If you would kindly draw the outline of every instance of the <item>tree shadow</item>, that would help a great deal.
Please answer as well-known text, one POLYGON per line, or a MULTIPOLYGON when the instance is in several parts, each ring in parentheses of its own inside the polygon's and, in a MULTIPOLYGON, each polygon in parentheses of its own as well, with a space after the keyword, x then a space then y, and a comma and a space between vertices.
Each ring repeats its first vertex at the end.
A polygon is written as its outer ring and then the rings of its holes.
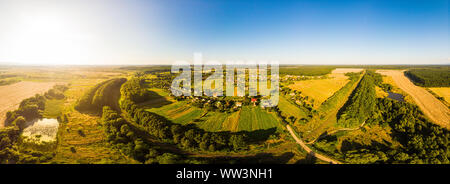
POLYGON ((294 157, 294 153, 290 152, 286 152, 282 154, 277 156, 271 153, 259 153, 255 155, 249 156, 222 156, 210 158, 201 157, 203 158, 197 158, 197 160, 201 160, 211 164, 285 164, 294 157))
POLYGON ((143 106, 146 108, 157 108, 174 103, 170 101, 169 101, 163 96, 162 96, 157 93, 153 91, 149 91, 147 92, 151 98, 146 101, 139 104, 137 105, 142 106, 143 106))
POLYGON ((295 164, 315 164, 317 161, 317 157, 316 157, 314 152, 309 152, 311 153, 307 154, 305 158, 303 159, 298 160, 295 164))

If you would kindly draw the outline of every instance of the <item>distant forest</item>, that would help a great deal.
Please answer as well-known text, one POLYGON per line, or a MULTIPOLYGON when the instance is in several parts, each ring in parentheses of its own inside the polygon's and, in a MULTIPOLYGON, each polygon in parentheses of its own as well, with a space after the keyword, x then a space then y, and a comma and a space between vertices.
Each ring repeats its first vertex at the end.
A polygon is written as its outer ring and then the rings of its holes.
POLYGON ((332 70, 333 70, 337 67, 331 66, 281 66, 279 70, 280 75, 294 75, 313 76, 319 76, 323 75, 330 74, 332 70))
POLYGON ((412 69, 408 71, 405 72, 405 75, 411 79, 415 84, 424 87, 450 87, 450 67, 440 67, 442 68, 422 69, 412 69))

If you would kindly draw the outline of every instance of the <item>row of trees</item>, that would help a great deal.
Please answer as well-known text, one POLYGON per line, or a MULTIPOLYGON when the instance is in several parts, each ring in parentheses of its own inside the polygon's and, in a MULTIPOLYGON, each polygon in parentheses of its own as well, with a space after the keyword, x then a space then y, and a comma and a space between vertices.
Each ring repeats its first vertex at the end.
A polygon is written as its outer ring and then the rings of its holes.
POLYGON ((127 81, 125 78, 114 78, 116 79, 111 79, 98 84, 92 88, 86 93, 80 99, 75 106, 75 109, 79 111, 98 113, 101 113, 103 106, 109 106, 119 111, 119 107, 117 103, 120 97, 120 90, 121 85, 127 81))
POLYGON ((144 139, 129 126, 128 122, 121 117, 115 110, 108 106, 104 106, 102 114, 102 121, 106 131, 107 135, 107 140, 115 147, 121 150, 126 154, 141 162, 150 163, 154 162, 155 158, 159 156, 159 151, 151 147, 149 142, 144 139))
POLYGON ((44 96, 48 99, 56 99, 60 100, 65 98, 64 92, 70 88, 66 85, 55 85, 55 86, 44 94, 44 96))
POLYGON ((376 74, 372 71, 367 71, 356 88, 353 92, 349 99, 344 106, 340 111, 338 115, 338 125, 345 127, 354 127, 359 125, 365 121, 374 111, 376 106, 375 81, 374 77, 372 77, 376 74))
POLYGON ((238 150, 247 148, 247 143, 246 136, 242 134, 235 134, 215 132, 208 132, 193 126, 187 126, 175 124, 163 117, 154 113, 146 111, 145 109, 140 108, 135 104, 143 102, 144 99, 136 98, 143 101, 135 101, 133 97, 146 95, 141 94, 143 87, 142 83, 136 82, 136 79, 131 79, 123 85, 121 90, 123 97, 121 103, 120 101, 122 111, 126 112, 132 119, 135 122, 139 125, 145 128, 148 133, 160 139, 176 143, 187 149, 198 149, 214 151, 219 150, 238 150), (139 94, 133 94, 133 92, 137 92, 139 94))
POLYGON ((450 132, 447 130, 429 122, 424 116, 417 106, 409 103, 401 102, 387 98, 379 98, 377 101, 377 115, 373 116, 373 122, 385 126, 389 126, 392 131, 391 135, 392 139, 399 142, 402 146, 395 146, 388 144, 374 141, 367 145, 362 145, 348 140, 342 143, 341 151, 345 160, 351 163, 401 163, 420 164, 424 163, 429 164, 446 164, 450 163, 448 141, 450 137, 450 132))
POLYGON ((42 113, 45 108, 45 104, 46 98, 42 95, 37 94, 33 97, 31 97, 26 99, 21 102, 18 109, 13 111, 8 111, 6 114, 5 126, 17 126, 21 129, 23 129, 27 121, 30 121, 37 118, 41 118, 42 117, 42 113))
POLYGON ((46 153, 36 150, 22 148, 19 146, 22 141, 21 133, 26 126, 26 122, 42 117, 42 113, 45 109, 45 104, 47 99, 57 99, 64 98, 63 92, 69 88, 67 86, 57 85, 43 95, 36 94, 35 96, 23 100, 20 104, 17 110, 7 112, 5 123, 6 128, 0 129, 0 163, 39 163, 51 159, 51 153, 46 153))
POLYGON ((401 159, 396 161, 415 163, 449 163, 449 152, 448 141, 450 137, 450 132, 446 129, 432 123, 426 119, 424 115, 416 105, 405 103, 385 98, 383 99, 379 99, 377 107, 381 113, 378 121, 388 123, 393 130, 393 136, 403 145, 403 149, 399 151, 404 153, 401 159))
MULTIPOLYGON (((342 143, 340 150, 343 154, 345 160, 351 163, 430 163, 435 164, 444 163, 449 164, 449 154, 448 140, 450 137, 450 133, 447 129, 437 126, 429 121, 416 105, 387 98, 379 98, 375 100, 375 107, 373 113, 369 114, 368 119, 369 125, 379 125, 387 129, 391 129, 391 136, 393 140, 399 142, 402 146, 396 146, 380 142, 373 141, 369 144, 365 145, 347 140, 342 143)), ((369 76, 373 79, 373 83, 367 83, 372 86, 382 86, 381 75, 369 71, 365 77, 369 76)), ((370 86, 365 86, 371 88, 370 86)))

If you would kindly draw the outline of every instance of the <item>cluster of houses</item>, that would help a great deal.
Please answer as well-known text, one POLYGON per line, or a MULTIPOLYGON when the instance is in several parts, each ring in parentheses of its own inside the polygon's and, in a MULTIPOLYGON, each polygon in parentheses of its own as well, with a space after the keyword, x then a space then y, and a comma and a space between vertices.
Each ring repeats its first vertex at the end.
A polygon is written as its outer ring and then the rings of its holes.
POLYGON ((181 100, 188 100, 192 103, 191 104, 200 108, 207 108, 216 109, 222 111, 235 111, 241 108, 242 106, 247 105, 257 106, 261 102, 259 97, 219 97, 197 96, 179 96, 174 99, 181 100))

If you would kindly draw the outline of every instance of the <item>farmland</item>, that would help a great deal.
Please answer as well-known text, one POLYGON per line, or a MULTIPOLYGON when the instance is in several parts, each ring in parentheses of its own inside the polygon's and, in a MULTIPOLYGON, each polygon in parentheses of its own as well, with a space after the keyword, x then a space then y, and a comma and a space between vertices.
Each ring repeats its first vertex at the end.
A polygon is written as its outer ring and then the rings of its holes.
POLYGON ((3 104, 0 108, 0 123, 0 128, 4 126, 3 122, 5 121, 6 112, 16 109, 19 105, 22 100, 29 97, 33 96, 36 94, 41 94, 43 93, 55 85, 57 83, 51 82, 47 82, 43 83, 39 82, 21 82, 13 84, 4 86, 0 86, 0 104, 3 104))
POLYGON ((429 89, 436 94, 438 95, 436 96, 443 98, 445 102, 449 103, 450 105, 450 88, 448 87, 441 87, 437 88, 427 88, 429 89))
POLYGON ((331 74, 327 75, 326 79, 318 79, 297 81, 294 84, 287 86, 295 90, 301 91, 303 95, 310 97, 315 100, 313 105, 317 107, 330 97, 337 91, 340 89, 349 81, 347 76, 343 74, 353 72, 357 73, 362 71, 362 69, 356 69, 338 68, 333 70, 331 74))
POLYGON ((450 129, 450 110, 430 93, 424 89, 414 85, 410 80, 403 75, 403 71, 393 70, 380 70, 378 72, 384 75, 387 75, 392 77, 396 85, 401 89, 410 95, 411 95, 414 101, 431 120, 437 124, 450 129))
POLYGON ((267 112, 258 107, 245 107, 239 111, 230 113, 224 112, 213 112, 191 106, 185 102, 176 102, 174 103, 157 108, 149 108, 148 111, 156 113, 163 116, 176 123, 185 124, 194 124, 200 128, 210 131, 230 131, 234 132, 241 131, 251 131, 278 127, 279 122, 275 114, 267 112))
MULTIPOLYGON (((47 92, 55 83, 66 84, 68 89, 63 93, 63 98, 48 97, 42 105, 41 117, 59 120, 55 142, 44 136, 40 138, 51 142, 49 146, 39 149, 48 155, 37 160, 20 160, 21 163, 231 163, 239 162, 252 163, 324 163, 328 160, 332 160, 336 163, 446 163, 440 156, 445 148, 441 143, 446 131, 429 122, 426 110, 418 107, 413 95, 398 82, 397 76, 392 74, 402 70, 379 71, 383 76, 373 73, 374 69, 364 70, 359 67, 331 67, 304 68, 313 69, 317 72, 315 76, 304 76, 304 69, 297 76, 292 73, 285 75, 298 80, 282 80, 278 106, 271 108, 264 108, 259 105, 262 97, 209 97, 201 96, 195 97, 173 96, 168 87, 173 77, 164 67, 157 67, 153 70, 145 67, 125 68, 100 67, 79 69, 59 68, 25 68, 6 70, 7 72, 28 71, 27 76, 20 76, 20 82, 0 87, 5 89, 12 86, 18 89, 40 89, 37 93, 47 92), (387 92, 399 93, 405 96, 405 103, 389 100, 387 92), (411 140, 419 135, 429 142, 406 142, 401 138, 406 137, 411 140), (308 159, 307 152, 317 153, 324 161, 308 159), (421 125, 408 132, 401 132, 412 124, 421 125), (420 146, 429 144, 434 147, 430 150, 420 146), (292 135, 296 136, 304 145, 300 146, 292 135), (24 84, 35 85, 31 87, 19 88, 24 84), (428 156, 432 150, 436 156, 428 156), (105 111, 102 106, 111 107, 105 111), (288 124, 292 132, 287 131, 288 124), (121 126, 115 127, 119 121, 121 126), (414 147, 406 146, 413 143, 414 147), (419 153, 414 157, 413 153, 419 153)), ((437 97, 448 98, 448 88, 437 87, 428 89, 437 97)), ((19 146, 20 150, 38 149, 31 142, 19 146)), ((39 127, 24 130, 24 137, 40 131, 39 127)), ((5 92, 5 96, 19 94, 5 92)), ((432 105, 425 105, 429 110, 432 105)))

